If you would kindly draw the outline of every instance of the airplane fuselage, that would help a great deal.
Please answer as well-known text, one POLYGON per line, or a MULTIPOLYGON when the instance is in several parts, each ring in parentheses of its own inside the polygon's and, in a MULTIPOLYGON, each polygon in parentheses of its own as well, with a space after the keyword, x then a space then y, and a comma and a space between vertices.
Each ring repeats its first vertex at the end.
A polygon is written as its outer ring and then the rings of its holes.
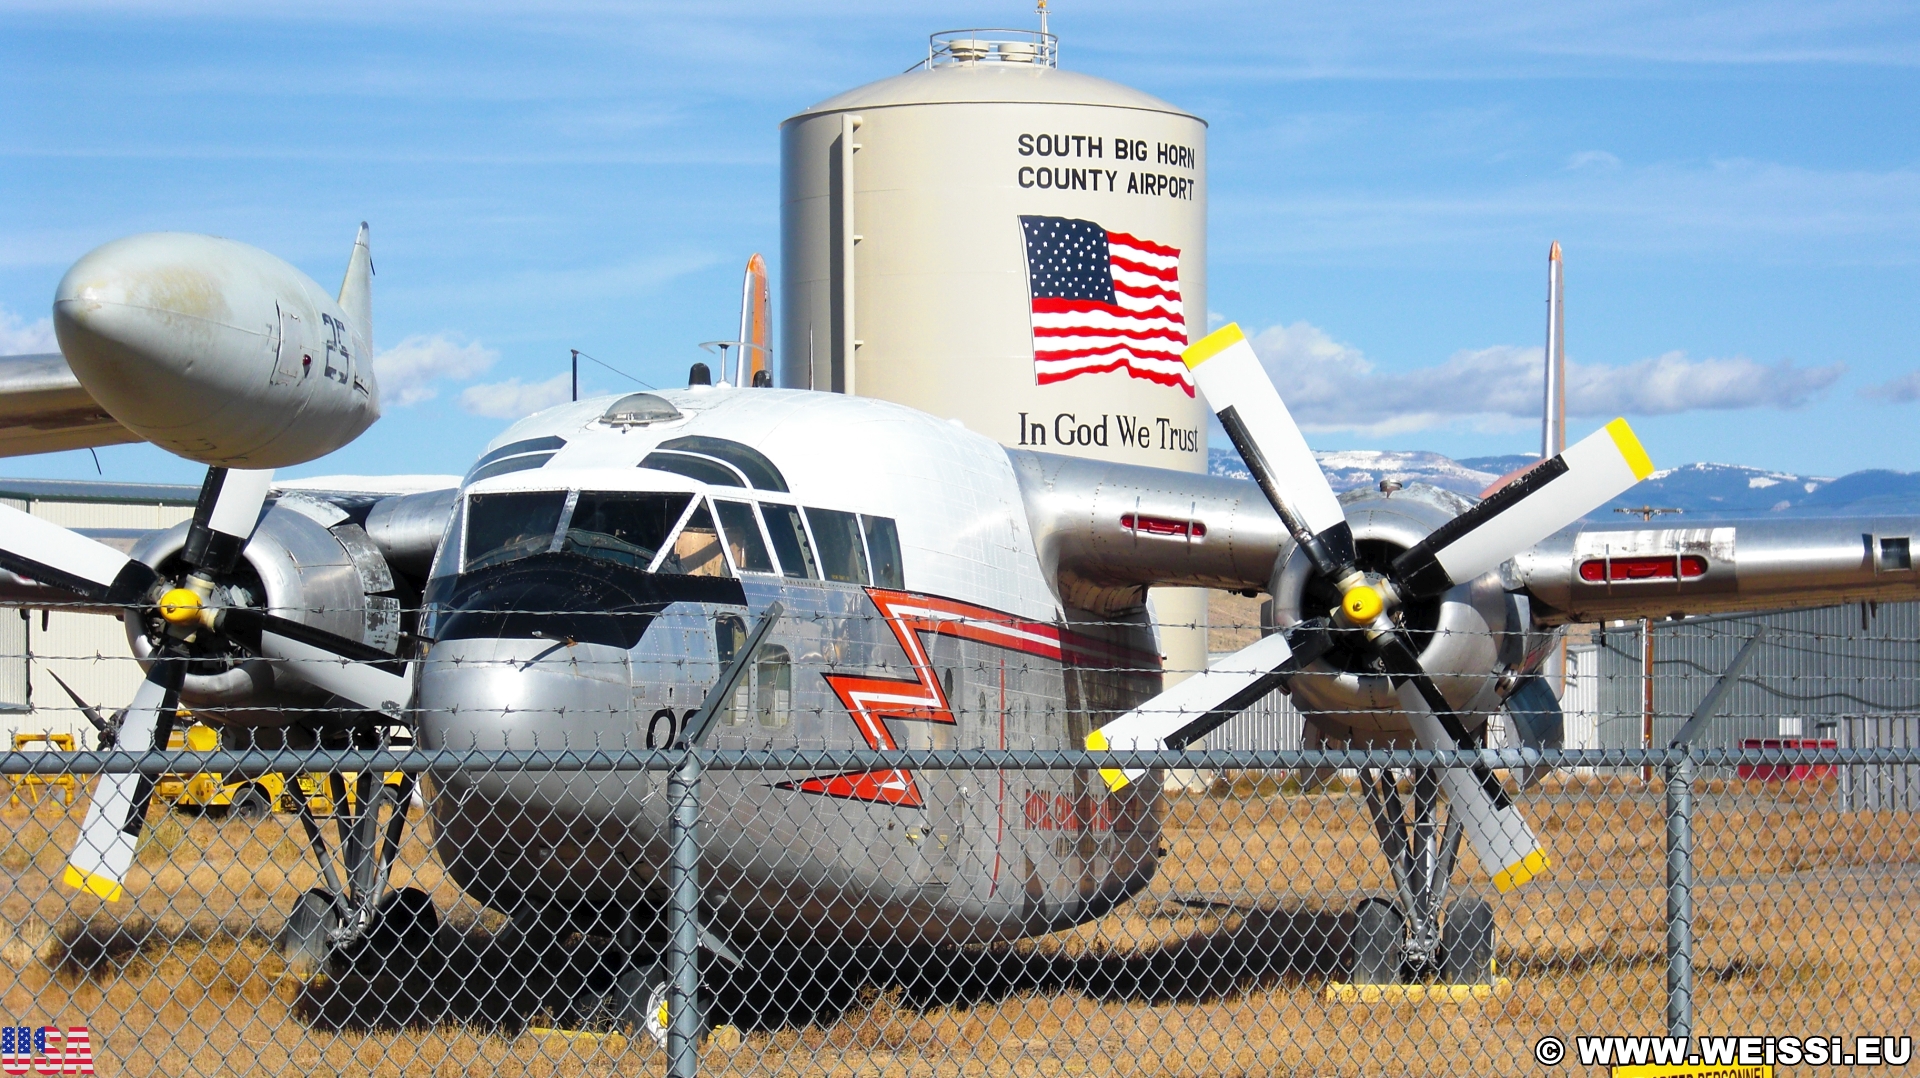
MULTIPOLYGON (((715 749, 1078 748, 1087 731, 1160 690, 1159 656, 1144 612, 1091 624, 1071 622, 1042 571, 1008 455, 992 441, 910 409, 836 395, 719 389, 646 395, 639 408, 671 407, 679 417, 624 421, 601 401, 554 409, 510 429, 470 475, 427 589, 425 634, 434 640, 421 671, 417 701, 425 744, 453 748, 667 747, 771 603, 785 611, 704 744, 715 749)), ((710 774, 705 781, 704 864, 718 925, 753 924, 834 936, 983 940, 1032 934, 1095 917, 1151 880, 1157 841, 1156 792, 1144 784, 1115 794, 1086 772, 885 771, 710 774)), ((643 909, 659 901, 666 853, 666 782, 659 772, 485 774, 439 783, 431 798, 440 856, 466 891, 498 909, 563 908, 587 920, 643 909)))

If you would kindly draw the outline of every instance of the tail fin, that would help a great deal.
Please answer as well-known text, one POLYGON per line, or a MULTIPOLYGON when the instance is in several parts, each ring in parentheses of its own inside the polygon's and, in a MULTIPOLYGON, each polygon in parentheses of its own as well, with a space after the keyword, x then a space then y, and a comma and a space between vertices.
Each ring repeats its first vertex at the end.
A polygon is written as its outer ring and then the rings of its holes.
POLYGON ((770 299, 766 262, 760 254, 756 253, 748 260, 743 286, 740 333, 742 360, 739 381, 742 386, 759 385, 761 372, 767 372, 769 385, 771 376, 770 326, 770 299))
POLYGON ((363 334, 370 346, 372 340, 371 277, 373 272, 370 254, 369 229, 367 222, 361 222, 359 229, 337 300, 343 312, 363 334))

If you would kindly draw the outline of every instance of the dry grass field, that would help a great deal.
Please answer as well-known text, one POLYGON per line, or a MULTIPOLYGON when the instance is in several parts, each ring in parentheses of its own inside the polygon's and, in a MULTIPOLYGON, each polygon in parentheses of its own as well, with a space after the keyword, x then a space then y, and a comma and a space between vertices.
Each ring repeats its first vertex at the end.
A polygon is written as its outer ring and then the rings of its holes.
MULTIPOLYGON (((1325 988, 1343 964, 1348 914, 1358 897, 1387 887, 1355 793, 1244 780, 1211 796, 1170 798, 1164 867, 1148 892, 1095 923, 1004 950, 843 955, 820 959, 814 979, 741 991, 741 1042, 704 1049, 704 1073, 858 1075, 1539 1073, 1529 1049, 1542 1033, 1659 1033, 1665 1012, 1661 791, 1635 780, 1566 779, 1526 797, 1557 861, 1549 878, 1494 902, 1500 918, 1499 968, 1513 986, 1495 1000, 1461 1005, 1327 1002, 1325 988)), ((665 1058, 643 1037, 538 1032, 591 962, 587 953, 531 955, 498 916, 472 906, 442 876, 415 828, 394 881, 427 889, 446 918, 432 958, 394 976, 304 982, 290 975, 272 945, 289 906, 315 875, 291 816, 249 822, 157 814, 124 903, 107 906, 56 884, 82 805, 8 808, 0 819, 0 992, 8 1025, 89 1025, 103 1075, 577 1075, 661 1073, 665 1058)), ((1911 815, 1834 812, 1832 787, 1702 782, 1697 788, 1698 1031, 1787 1034, 1915 1033, 1920 1000, 1920 831, 1911 815)))

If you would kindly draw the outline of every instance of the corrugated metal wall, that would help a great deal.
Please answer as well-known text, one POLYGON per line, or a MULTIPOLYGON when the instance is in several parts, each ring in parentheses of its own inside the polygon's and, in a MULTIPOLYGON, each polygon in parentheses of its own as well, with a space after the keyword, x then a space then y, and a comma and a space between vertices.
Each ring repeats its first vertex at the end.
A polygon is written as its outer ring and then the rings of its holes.
MULTIPOLYGON (((1827 738, 1844 747, 1920 744, 1920 604, 1883 604, 1877 607, 1857 605, 1763 615, 1653 623, 1654 744, 1667 744, 1761 624, 1767 627, 1769 638, 1755 653, 1721 710, 1695 741, 1710 747, 1739 747, 1745 740, 1785 738, 1827 738)), ((1640 744, 1644 690, 1640 626, 1633 623, 1605 628, 1600 641, 1598 728, 1601 747, 1634 747, 1640 744)), ((1848 796, 1860 798, 1860 807, 1920 808, 1920 771, 1911 768, 1849 769, 1848 796)))

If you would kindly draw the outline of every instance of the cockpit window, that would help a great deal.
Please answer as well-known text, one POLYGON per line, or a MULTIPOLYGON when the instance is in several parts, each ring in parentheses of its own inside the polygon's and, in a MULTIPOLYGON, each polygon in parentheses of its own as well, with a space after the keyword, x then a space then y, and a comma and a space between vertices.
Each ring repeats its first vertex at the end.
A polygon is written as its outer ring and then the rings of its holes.
POLYGON ((804 510, 815 541, 821 570, 827 580, 865 585, 869 581, 860 527, 856 514, 808 507, 804 510))
POLYGON ((891 518, 869 516, 863 514, 861 518, 871 563, 873 579, 876 586, 899 589, 904 587, 904 576, 901 563, 900 548, 896 524, 891 518))
POLYGON ((785 493, 788 489, 783 476, 768 457, 748 445, 728 439, 697 435, 673 438, 659 443, 660 450, 702 455, 720 460, 737 470, 757 489, 785 493))
POLYGON ((713 486, 745 487, 749 485, 742 474, 731 465, 710 457, 688 453, 655 450, 645 457, 637 467, 679 474, 713 486))
POLYGON ((741 572, 771 573, 775 570, 752 504, 715 499, 714 504, 733 562, 741 572))
POLYGON ((763 504, 762 509, 770 536, 784 576, 796 579, 819 579, 820 575, 799 509, 790 505, 763 504))
POLYGON ((603 561, 646 569, 653 561, 673 527, 683 514, 692 495, 680 493, 638 493, 581 491, 564 535, 561 549, 603 561))
POLYGON ((723 552, 719 534, 706 504, 698 505, 672 543, 671 547, 656 570, 660 573, 724 577, 730 574, 723 552))
POLYGON ((474 495, 469 498, 465 566, 468 571, 542 552, 550 548, 569 494, 561 490, 474 495))

